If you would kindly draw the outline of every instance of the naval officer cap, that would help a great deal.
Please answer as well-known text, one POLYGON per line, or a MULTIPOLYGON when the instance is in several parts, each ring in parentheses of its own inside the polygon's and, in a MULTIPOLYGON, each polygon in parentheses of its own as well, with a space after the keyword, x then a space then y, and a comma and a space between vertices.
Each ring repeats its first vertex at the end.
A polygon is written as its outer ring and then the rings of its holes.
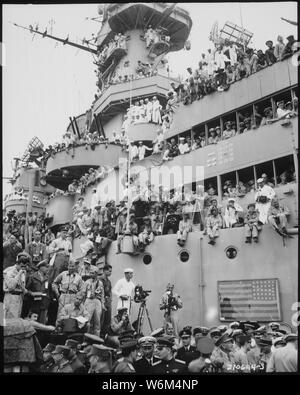
POLYGON ((243 334, 243 330, 241 329, 237 329, 233 330, 231 337, 232 336, 233 338, 237 338, 236 337, 243 334))
POLYGON ((151 336, 155 338, 161 337, 164 333, 164 328, 158 328, 154 330, 150 335, 151 336))
POLYGON ((284 336, 284 338, 285 342, 296 341, 298 340, 298 335, 296 334, 291 333, 284 336))
POLYGON ((110 355, 110 353, 114 351, 114 349, 106 346, 97 344, 93 344, 91 350, 88 352, 87 357, 89 358, 92 356, 104 357, 104 358, 110 355))
POLYGON ((124 268, 124 273, 133 273, 134 272, 132 268, 126 268, 125 270, 124 268))
POLYGON ((222 333, 224 333, 227 329, 228 331, 228 329, 227 325, 221 325, 217 327, 218 330, 222 333))
POLYGON ((269 327, 273 329, 274 328, 275 329, 279 329, 280 328, 280 324, 276 322, 271 322, 269 325, 269 327))
POLYGON ((168 347, 172 349, 172 348, 174 345, 174 338, 171 336, 162 336, 157 338, 157 345, 160 346, 168 347))
POLYGON ((282 345, 286 345, 286 341, 285 341, 283 336, 276 338, 273 340, 273 345, 275 346, 282 345))
POLYGON ((48 343, 42 351, 45 352, 49 352, 51 353, 55 350, 56 346, 54 344, 50 343, 48 343))
POLYGON ((217 327, 213 327, 209 330, 209 334, 212 336, 221 336, 221 332, 217 327))
POLYGON ((155 337, 151 336, 143 336, 145 337, 141 337, 138 341, 138 344, 142 346, 145 345, 152 345, 156 343, 157 341, 155 337))
POLYGON ((264 333, 268 330, 267 329, 265 325, 263 325, 261 326, 254 331, 254 332, 258 334, 264 333))
POLYGON ((129 339, 125 341, 123 341, 125 342, 120 345, 121 350, 132 350, 132 351, 136 349, 137 345, 137 340, 135 339, 129 339))
POLYGON ((257 345, 260 347, 272 346, 272 339, 267 337, 263 338, 261 338, 256 340, 257 345))
POLYGON ((60 345, 56 345, 55 349, 52 352, 52 354, 64 354, 62 355, 66 356, 70 353, 70 349, 69 347, 60 345))
POLYGON ((191 330, 187 329, 184 329, 179 332, 179 337, 182 338, 187 338, 191 337, 192 333, 191 334, 191 330))
POLYGON ((219 347, 221 345, 227 342, 233 342, 233 340, 231 336, 230 336, 232 332, 230 331, 223 333, 223 335, 215 342, 215 346, 219 347))
POLYGON ((104 344, 104 340, 101 338, 99 336, 87 333, 85 334, 84 335, 84 344, 88 345, 95 344, 104 344))

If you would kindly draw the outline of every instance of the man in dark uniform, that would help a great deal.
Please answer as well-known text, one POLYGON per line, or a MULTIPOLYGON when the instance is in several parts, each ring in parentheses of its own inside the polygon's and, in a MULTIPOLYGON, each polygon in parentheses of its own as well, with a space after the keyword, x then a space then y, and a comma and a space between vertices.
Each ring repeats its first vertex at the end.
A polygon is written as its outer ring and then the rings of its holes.
POLYGON ((55 349, 55 345, 49 342, 43 350, 43 359, 44 363, 40 366, 40 372, 44 373, 48 373, 51 372, 55 364, 52 354, 52 353, 55 349))
POLYGON ((200 357, 192 361, 191 362, 188 367, 188 371, 192 373, 208 372, 212 372, 210 357, 215 347, 213 340, 208 336, 201 336, 201 335, 197 337, 196 342, 196 347, 200 354, 200 357))
POLYGON ((84 365, 81 361, 77 354, 78 354, 78 350, 79 342, 73 339, 67 339, 65 343, 65 346, 70 348, 70 351, 68 355, 68 359, 70 363, 72 370, 73 368, 74 373, 86 373, 86 370, 84 365))
POLYGON ((103 311, 101 319, 101 336, 105 335, 108 331, 109 327, 111 323, 112 300, 112 287, 111 282, 109 279, 110 275, 111 277, 112 270, 112 266, 108 264, 106 264, 103 269, 103 273, 104 273, 101 279, 104 289, 104 295, 105 301, 104 306, 105 304, 106 311, 103 311))
POLYGON ((86 333, 83 338, 83 342, 80 347, 80 349, 77 355, 79 359, 84 366, 85 367, 85 371, 88 371, 90 367, 89 359, 87 356, 90 351, 91 351, 93 343, 94 345, 98 344, 102 345, 104 344, 104 340, 96 335, 86 333))
POLYGON ((57 345, 52 353, 53 358, 55 362, 55 364, 51 372, 52 373, 73 373, 73 370, 68 359, 69 351, 70 353, 70 348, 65 346, 59 345, 57 345))
POLYGON ((196 347, 191 345, 191 336, 192 334, 190 330, 186 329, 180 331, 179 336, 181 338, 183 345, 182 347, 178 349, 176 356, 176 358, 185 362, 187 366, 188 366, 191 361, 197 359, 200 355, 196 348, 196 347))
POLYGON ((175 359, 173 351, 174 342, 173 338, 168 336, 164 336, 157 339, 157 344, 156 348, 159 359, 161 360, 153 364, 152 369, 152 374, 172 374, 183 373, 187 372, 187 368, 185 362, 180 360, 175 359))
POLYGON ((94 344, 91 349, 87 356, 88 356, 90 365, 90 369, 89 369, 88 373, 91 374, 110 373, 112 369, 112 354, 114 350, 111 348, 101 345, 94 344))
POLYGON ((150 336, 146 336, 139 339, 138 342, 141 354, 141 357, 136 360, 133 365, 137 373, 144 374, 151 374, 152 372, 152 367, 153 363, 155 363, 159 361, 159 359, 154 356, 154 347, 156 343, 156 339, 154 337, 150 336))
POLYGON ((116 365, 114 366, 113 371, 115 373, 131 373, 131 374, 136 372, 134 367, 133 365, 137 357, 137 340, 133 339, 134 340, 129 340, 125 342, 120 346, 122 353, 123 358, 119 359, 116 365))

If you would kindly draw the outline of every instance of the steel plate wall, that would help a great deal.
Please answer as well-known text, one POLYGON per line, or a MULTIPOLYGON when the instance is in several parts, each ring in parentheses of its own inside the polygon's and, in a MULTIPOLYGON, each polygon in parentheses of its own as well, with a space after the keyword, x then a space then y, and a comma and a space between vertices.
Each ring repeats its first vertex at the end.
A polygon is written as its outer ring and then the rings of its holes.
POLYGON ((68 154, 64 151, 57 153, 54 158, 49 158, 46 169, 48 174, 52 171, 57 169, 80 166, 95 166, 106 165, 112 167, 117 166, 119 162, 119 158, 126 157, 126 153, 122 151, 120 146, 110 144, 107 149, 104 144, 100 144, 95 147, 95 151, 90 149, 86 150, 84 146, 82 146, 75 148, 75 155, 73 159, 70 153, 68 154))

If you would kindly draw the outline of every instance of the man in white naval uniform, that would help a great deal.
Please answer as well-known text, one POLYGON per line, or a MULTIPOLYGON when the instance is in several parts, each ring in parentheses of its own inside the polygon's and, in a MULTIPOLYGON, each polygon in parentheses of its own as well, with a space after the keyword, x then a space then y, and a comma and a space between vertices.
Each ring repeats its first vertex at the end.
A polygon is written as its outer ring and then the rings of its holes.
POLYGON ((275 197, 275 192, 273 188, 266 184, 263 178, 259 178, 257 181, 258 186, 258 190, 255 195, 256 208, 259 213, 259 220, 262 224, 266 224, 267 222, 268 214, 271 204, 272 199, 275 197))
POLYGON ((118 297, 117 310, 122 307, 127 308, 128 313, 130 316, 131 300, 133 297, 135 286, 131 279, 132 279, 133 275, 133 270, 130 268, 128 268, 124 270, 124 278, 118 280, 112 290, 112 293, 118 297))

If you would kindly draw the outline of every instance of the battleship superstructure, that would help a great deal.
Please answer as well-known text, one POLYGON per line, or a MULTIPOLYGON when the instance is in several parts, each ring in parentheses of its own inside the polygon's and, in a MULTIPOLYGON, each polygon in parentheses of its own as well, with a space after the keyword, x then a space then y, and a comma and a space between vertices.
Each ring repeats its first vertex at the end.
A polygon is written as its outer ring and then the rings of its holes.
MULTIPOLYGON (((217 191, 219 203, 225 205, 228 199, 223 196, 222 186, 228 178, 236 184, 239 180, 254 179, 255 183, 262 173, 266 173, 275 180, 275 191, 280 201, 290 208, 289 227, 294 229, 295 236, 284 243, 269 225, 265 225, 257 245, 245 244, 243 228, 222 229, 216 245, 208 245, 206 236, 200 230, 190 233, 183 249, 176 244, 176 234, 158 235, 142 254, 132 255, 131 247, 125 246, 122 254, 116 254, 116 240, 111 244, 106 260, 113 266, 112 283, 123 276, 124 267, 134 268, 134 283, 153 290, 147 301, 154 328, 162 324, 162 313, 158 311, 159 300, 168 283, 174 284, 183 301, 183 308, 180 314, 180 322, 185 324, 211 326, 228 320, 220 311, 222 289, 244 284, 246 289, 255 287, 255 280, 276 294, 275 308, 268 310, 268 303, 261 302, 260 306, 246 314, 244 308, 239 318, 249 319, 254 318, 263 322, 278 320, 290 324, 293 313, 292 306, 297 300, 298 188, 298 118, 294 117, 285 127, 279 122, 255 129, 214 145, 209 145, 163 163, 160 154, 147 156, 144 160, 131 163, 130 174, 140 175, 144 172, 167 172, 172 173, 176 167, 193 169, 197 166, 204 166, 204 175, 192 170, 183 183, 185 187, 194 190, 203 183, 206 189, 210 183, 217 191), (287 168, 294 167, 296 181, 285 185, 277 185, 278 176, 287 168)), ((101 53, 110 40, 120 32, 124 37, 123 45, 109 52, 100 68, 100 93, 89 110, 72 121, 68 129, 81 134, 87 129, 91 132, 98 132, 110 140, 115 131, 120 131, 128 107, 137 99, 158 97, 162 105, 166 105, 166 95, 173 79, 168 76, 163 60, 166 53, 181 50, 189 45, 188 38, 193 23, 186 10, 164 3, 107 4, 103 9, 103 23, 97 38, 97 53, 101 53), (149 77, 111 85, 107 84, 115 74, 130 75, 135 73, 138 62, 148 63, 150 58, 158 72, 149 77), (144 30, 150 25, 168 32, 169 40, 161 40, 147 48, 144 37, 144 30)), ((288 58, 234 83, 227 92, 215 92, 186 106, 181 103, 175 111, 166 138, 193 137, 194 133, 204 132, 207 140, 209 128, 220 125, 223 130, 225 122, 232 119, 239 125, 238 111, 255 111, 255 106, 271 105, 274 109, 276 101, 294 97, 297 84, 297 69, 292 62, 292 58, 288 58)), ((73 156, 63 151, 48 159, 46 166, 46 179, 49 184, 65 191, 73 179, 79 178, 89 169, 104 166, 114 170, 96 185, 98 195, 118 202, 125 187, 120 180, 124 175, 120 164, 126 162, 128 155, 119 144, 99 144, 92 150, 86 150, 84 146, 75 147, 73 156)), ((46 213, 53 217, 52 226, 67 224, 73 220, 72 208, 79 196, 56 196, 46 205, 46 213)), ((148 144, 156 138, 158 125, 151 123, 130 124, 126 133, 131 141, 148 144)), ((245 209, 254 199, 254 190, 235 199, 245 209)), ((79 245, 85 241, 81 238, 73 241, 73 254, 75 258, 83 255, 79 245)), ((87 187, 83 197, 88 205, 91 200, 93 187, 87 187)), ((133 316, 137 314, 138 305, 133 305, 133 316)))

